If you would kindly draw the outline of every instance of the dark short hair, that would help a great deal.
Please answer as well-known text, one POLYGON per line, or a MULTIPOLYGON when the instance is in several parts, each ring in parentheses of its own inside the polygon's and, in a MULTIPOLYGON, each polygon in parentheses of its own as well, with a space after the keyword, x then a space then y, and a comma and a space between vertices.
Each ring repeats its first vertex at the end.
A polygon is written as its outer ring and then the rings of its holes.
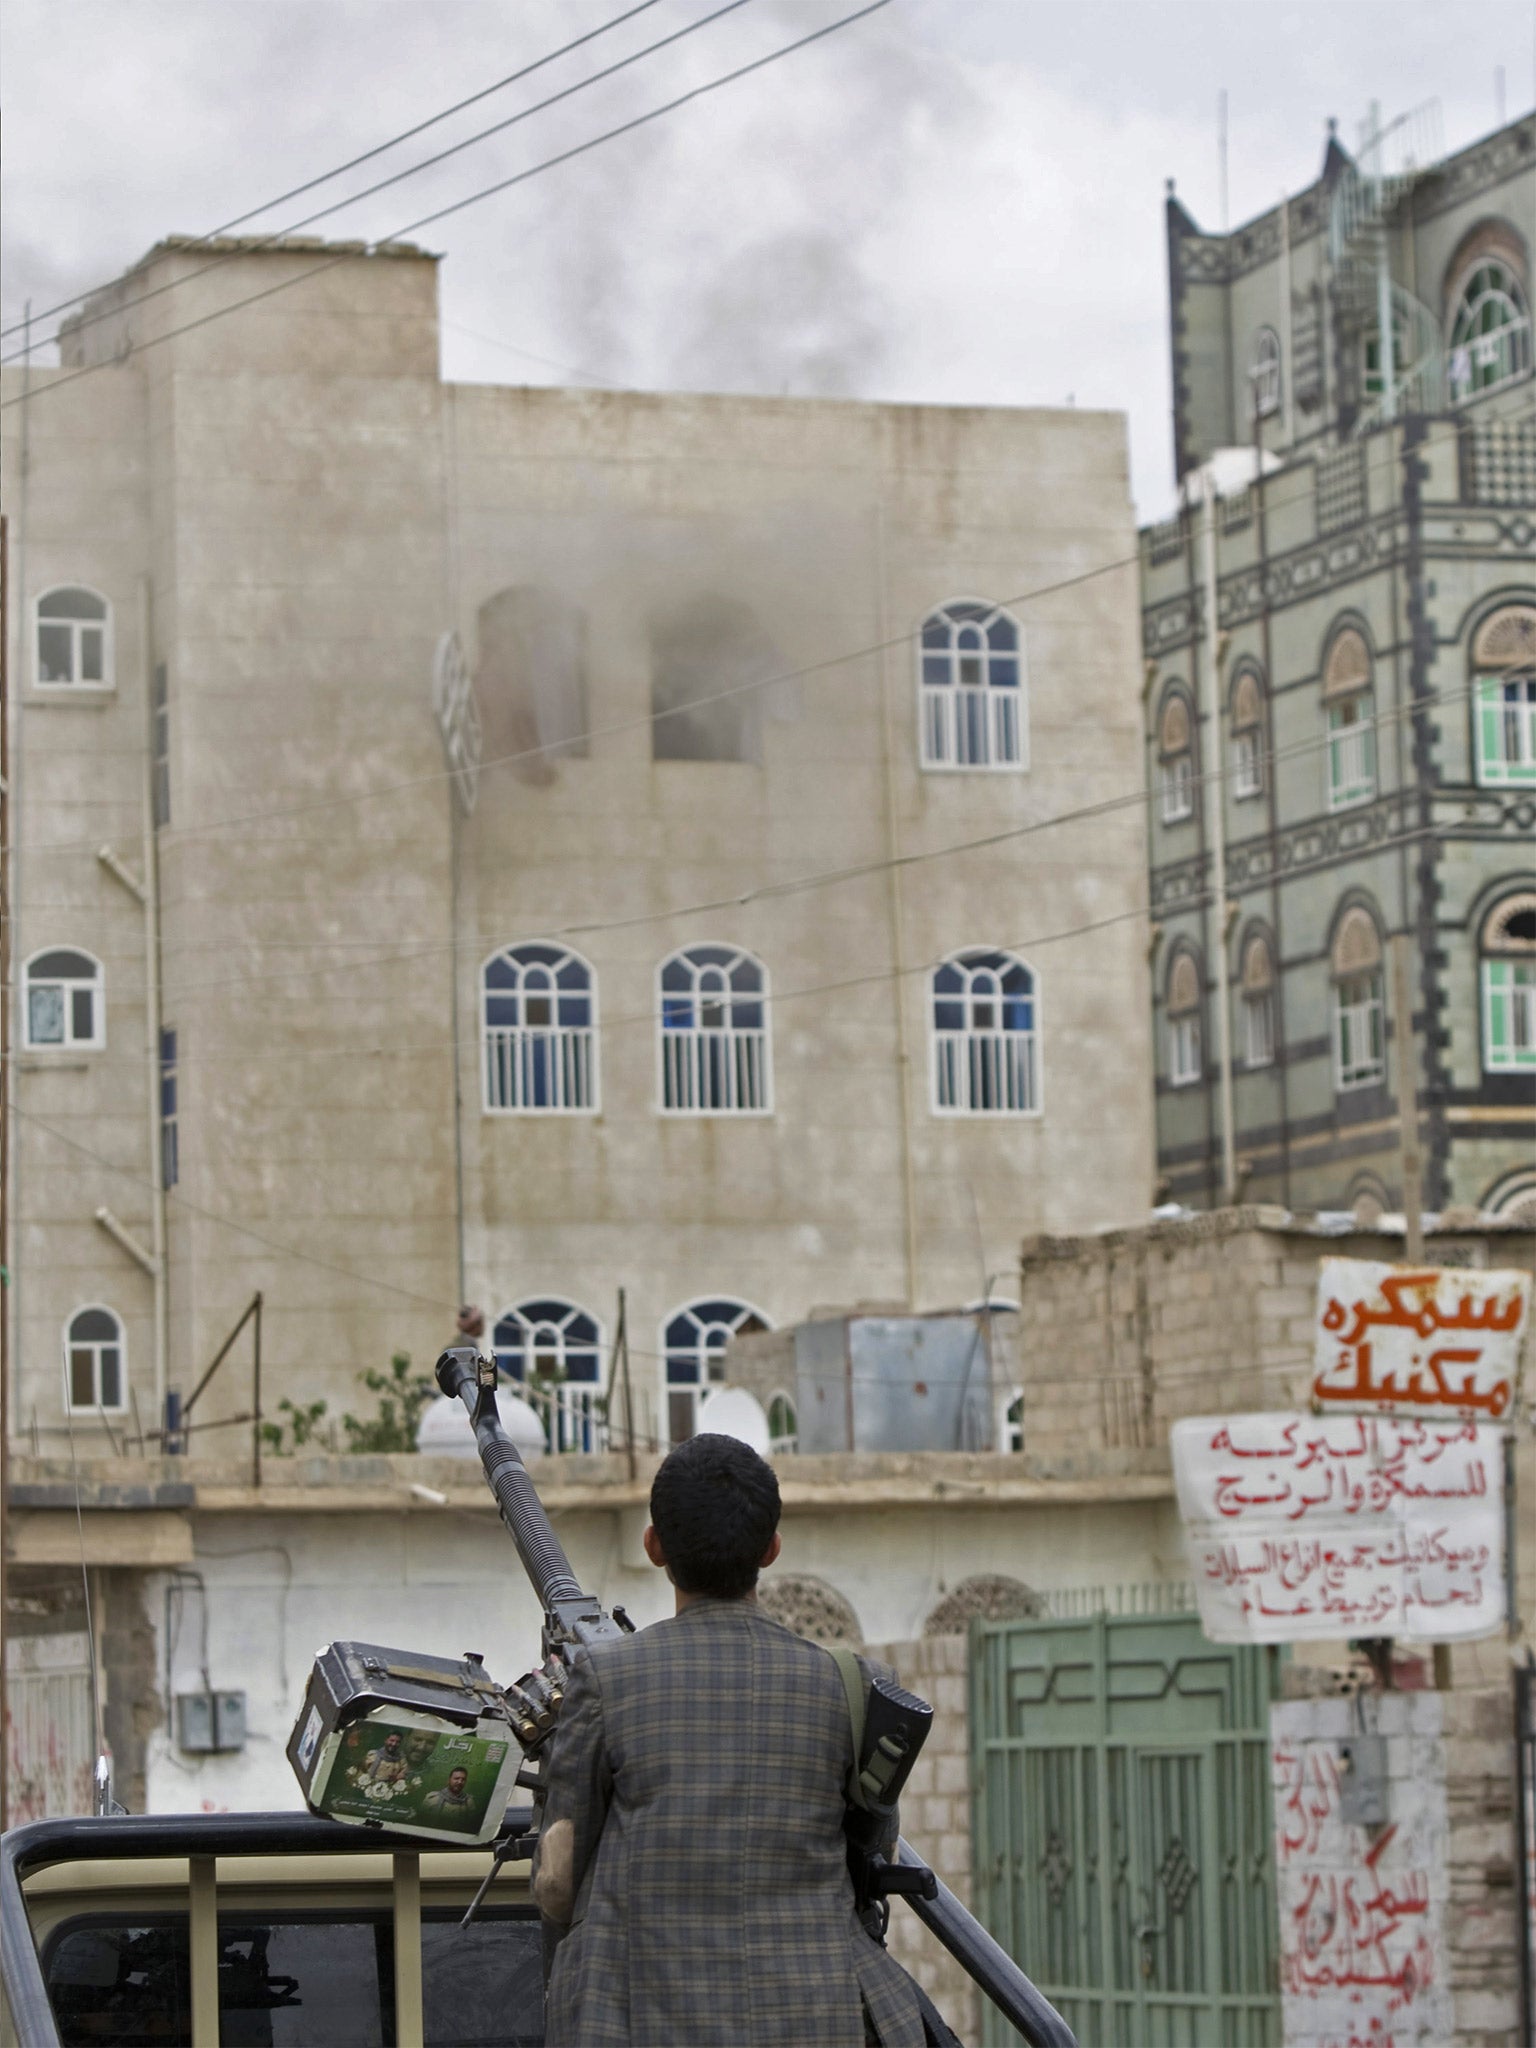
POLYGON ((671 1450, 656 1473, 650 1495, 650 1515, 675 1584, 686 1593, 725 1599, 742 1597, 755 1585, 761 1560, 777 1529, 782 1504, 775 1473, 757 1453, 734 1438, 707 1432, 671 1450))

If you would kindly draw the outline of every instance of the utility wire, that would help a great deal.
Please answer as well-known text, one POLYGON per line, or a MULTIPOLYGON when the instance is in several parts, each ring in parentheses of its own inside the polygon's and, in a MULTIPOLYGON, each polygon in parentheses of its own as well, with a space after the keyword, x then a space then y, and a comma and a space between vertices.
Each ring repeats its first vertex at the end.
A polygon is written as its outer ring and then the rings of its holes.
MULTIPOLYGON (((884 8, 891 0, 870 0, 868 4, 808 34, 698 86, 578 144, 407 223, 371 245, 379 249, 590 152, 608 142, 639 129, 700 98, 767 67, 884 8)), ((308 269, 145 340, 131 343, 119 356, 62 373, 35 389, 2 402, 0 410, 37 400, 122 362, 319 276, 343 263, 357 260, 355 252, 346 251, 315 264, 308 269)))
MULTIPOLYGON (((254 239, 254 251, 278 246, 287 237, 440 164, 623 71, 746 5, 753 0, 726 0, 723 5, 633 53, 469 137, 266 235, 254 239)), ((178 290, 254 252, 245 245, 215 255, 212 261, 194 270, 93 313, 87 311, 72 324, 75 333, 104 320, 117 318, 160 296, 178 290)), ((0 362, 11 362, 30 351, 30 344, 0 358, 0 362)), ((59 340, 62 329, 49 339, 59 340)))
MULTIPOLYGON (((523 944, 582 938, 732 910, 1005 845, 1060 827, 1090 822, 1152 801, 1149 790, 1142 787, 958 842, 809 873, 715 897, 614 918, 567 921, 507 937, 501 931, 399 942, 392 951, 338 960, 332 965, 296 965, 210 982, 191 982, 177 990, 172 1001, 229 988, 244 989, 327 973, 355 973, 358 968, 410 964, 463 947, 481 945, 498 952, 523 944)), ((242 942, 255 949, 329 951, 377 946, 378 940, 267 941, 256 937, 242 942)), ((1265 767, 1325 751, 1331 738, 1324 732, 1265 755, 1265 767)), ((1411 702, 1381 713, 1374 722, 1381 729, 1412 716, 1418 707, 1411 702)), ((168 948, 168 957, 183 958, 195 951, 234 949, 236 940, 168 948)), ((1210 767, 1192 780, 1192 787, 1206 790, 1231 777, 1210 767)), ((141 951, 93 954, 100 960, 138 961, 141 951)), ((1435 701, 1443 706, 1472 695, 1470 688, 1441 694, 1435 701)), ((1371 851, 1405 842, 1401 834, 1374 843, 1371 851)), ((1284 880, 1310 871, 1309 863, 1285 870, 1284 880)))
MULTIPOLYGON (((653 710, 484 760, 478 765, 483 774, 655 723, 659 720, 791 682, 813 677, 921 640, 921 626, 813 662, 728 686, 659 711, 653 710)), ((443 768, 361 791, 312 798, 298 803, 221 818, 201 825, 163 827, 162 843, 167 845, 393 796, 454 780, 456 770, 443 768)), ((999 606, 1009 610, 1083 585, 1095 579, 1141 563, 1140 549, 1136 553, 1110 559, 1091 568, 998 600, 999 606)), ((21 852, 94 851, 99 839, 18 843, 21 852)), ((1282 510, 1310 495, 1313 485, 1298 478, 1301 488, 1288 492, 1266 490, 1266 511, 1282 510)), ((1431 431, 1430 439, 1460 438, 1457 426, 1431 431)), ((76 807, 96 800, 104 808, 120 808, 110 799, 76 801, 76 807)))
MULTIPOLYGON (((382 155, 523 79, 614 29, 657 4, 657 0, 644 0, 569 42, 353 158, 194 238, 191 245, 207 244, 251 220, 313 190, 382 155)), ((47 319, 122 281, 118 277, 75 294, 30 317, 37 320, 47 319)), ((0 329, 0 338, 9 337, 30 323, 25 320, 0 329)))

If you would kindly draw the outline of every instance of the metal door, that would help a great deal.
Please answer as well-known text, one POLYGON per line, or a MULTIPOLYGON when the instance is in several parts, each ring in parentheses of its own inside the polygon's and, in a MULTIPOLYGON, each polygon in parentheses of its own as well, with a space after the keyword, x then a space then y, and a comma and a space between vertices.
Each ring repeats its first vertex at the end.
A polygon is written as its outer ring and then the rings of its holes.
MULTIPOLYGON (((973 1844, 978 1915, 1093 2048, 1269 2048, 1280 2040, 1268 1712, 1278 1662, 1274 1651, 1211 1646, 1193 1616, 1099 1617, 1085 1621, 978 1624, 972 1659, 973 1844)), ((989 2048, 1014 2038, 996 2027, 985 2036, 989 2048)))

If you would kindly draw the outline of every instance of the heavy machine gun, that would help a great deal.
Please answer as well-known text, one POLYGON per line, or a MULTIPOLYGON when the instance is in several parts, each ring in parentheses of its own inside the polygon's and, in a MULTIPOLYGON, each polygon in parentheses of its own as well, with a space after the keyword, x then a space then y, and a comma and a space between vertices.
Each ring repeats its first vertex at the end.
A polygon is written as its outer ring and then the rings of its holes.
MULTIPOLYGON (((363 1716, 378 1727, 384 1715, 407 1716, 447 1705, 450 1726, 506 1727, 524 1759, 509 1781, 534 1797, 532 1831, 504 1838, 496 1855, 528 1854, 536 1838, 543 1790, 545 1753, 563 1701, 566 1669, 573 1652, 615 1640, 633 1629, 621 1608, 609 1611, 578 1583, 516 1446, 502 1428, 496 1405, 497 1367, 469 1346, 443 1352, 435 1372, 443 1393, 464 1403, 488 1483, 544 1613, 541 1663, 504 1690, 485 1678, 475 1658, 456 1668, 446 1661, 336 1644, 318 1663, 289 1753, 316 1809, 344 1819, 354 1815, 310 1791, 322 1778, 316 1759, 363 1716), (317 1727, 320 1734, 309 1742, 308 1779, 303 1755, 306 1729, 317 1727), (365 1673, 345 1699, 348 1669, 365 1673)), ((900 1895, 1032 2048, 1076 2048, 1071 2030, 1034 1984, 903 1841, 893 1844, 882 1823, 893 1821, 899 1792, 923 1739, 930 1709, 898 1687, 876 1681, 865 1713, 854 1716, 862 1735, 850 1821, 850 1859, 862 1909, 900 1895)), ((402 1801, 411 1813, 411 1833, 437 1834, 424 1809, 402 1801)), ((491 1804, 478 1817, 486 1839, 494 1832, 502 1812, 491 1804)), ((372 1823, 398 1828, 406 1816, 375 1813, 372 1823)))

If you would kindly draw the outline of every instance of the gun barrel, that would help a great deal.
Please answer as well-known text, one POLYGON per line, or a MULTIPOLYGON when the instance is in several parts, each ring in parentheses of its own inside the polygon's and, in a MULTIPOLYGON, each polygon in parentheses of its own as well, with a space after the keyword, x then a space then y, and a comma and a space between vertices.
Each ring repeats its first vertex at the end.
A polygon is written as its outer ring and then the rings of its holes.
POLYGON ((525 1570, 546 1613, 584 1596, 517 1448, 502 1427, 495 1405, 494 1386, 480 1386, 478 1353, 471 1347, 457 1347, 444 1351, 437 1362, 436 1377, 442 1392, 461 1401, 469 1413, 484 1472, 525 1570))
MULTIPOLYGON (((1066 2022, 1025 1973, 940 1881, 934 1897, 907 1896, 907 1904, 1018 2032, 1029 2048, 1077 2048, 1076 2036, 1066 2022)), ((903 1839, 898 1850, 902 1864, 921 1861, 903 1839)))

